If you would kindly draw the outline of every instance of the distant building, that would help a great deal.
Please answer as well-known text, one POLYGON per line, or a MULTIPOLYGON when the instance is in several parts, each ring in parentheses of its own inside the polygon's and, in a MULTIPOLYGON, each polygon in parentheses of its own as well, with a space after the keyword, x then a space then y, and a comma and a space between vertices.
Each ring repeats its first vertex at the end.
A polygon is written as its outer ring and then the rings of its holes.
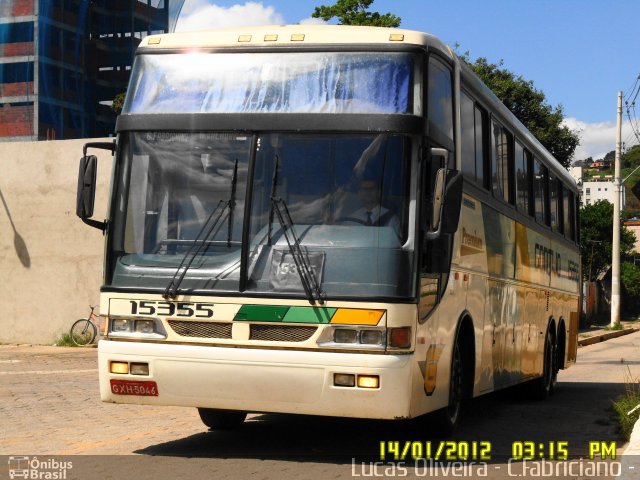
MULTIPOLYGON (((614 185, 610 175, 606 175, 601 181, 599 176, 595 176, 591 179, 596 181, 583 182, 580 188, 580 199, 583 206, 592 204, 600 200, 606 200, 613 204, 614 200, 614 185)), ((625 209, 625 188, 623 185, 621 189, 620 208, 625 209)))
POLYGON ((583 169, 582 167, 578 166, 573 166, 569 168, 569 173, 578 185, 580 185, 582 181, 583 169))
POLYGON ((590 170, 606 170, 612 168, 612 162, 609 160, 604 159, 602 160, 593 161, 588 167, 584 167, 590 170))
MULTIPOLYGON (((114 132, 115 115, 110 108, 110 103, 117 94, 126 90, 135 49, 143 38, 150 34, 168 32, 170 23, 169 0, 0 0, 0 141, 62 139, 108 136, 114 132)), ((171 7, 178 14, 184 0, 176 2, 179 8, 171 7)))
POLYGON ((633 251, 637 254, 640 253, 640 220, 634 218, 624 222, 624 226, 633 233, 635 234, 636 240, 633 251))

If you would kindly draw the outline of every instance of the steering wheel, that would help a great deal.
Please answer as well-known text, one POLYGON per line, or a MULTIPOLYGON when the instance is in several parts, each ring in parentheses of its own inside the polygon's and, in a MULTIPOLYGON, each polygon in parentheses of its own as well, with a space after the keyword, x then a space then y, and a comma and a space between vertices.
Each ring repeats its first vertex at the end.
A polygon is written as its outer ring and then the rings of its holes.
POLYGON ((363 220, 353 217, 340 217, 335 220, 335 223, 341 223, 348 222, 355 223, 366 226, 372 226, 374 225, 369 225, 363 220))

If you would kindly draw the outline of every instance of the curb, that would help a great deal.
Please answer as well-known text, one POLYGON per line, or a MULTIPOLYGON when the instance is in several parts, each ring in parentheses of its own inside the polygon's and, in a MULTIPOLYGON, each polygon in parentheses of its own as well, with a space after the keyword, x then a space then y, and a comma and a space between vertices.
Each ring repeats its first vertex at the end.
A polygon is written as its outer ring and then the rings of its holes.
POLYGON ((591 345, 605 341, 609 339, 615 338, 637 332, 640 329, 634 328, 628 328, 630 329, 625 329, 606 333, 599 335, 594 336, 584 339, 578 341, 578 346, 586 346, 591 345))

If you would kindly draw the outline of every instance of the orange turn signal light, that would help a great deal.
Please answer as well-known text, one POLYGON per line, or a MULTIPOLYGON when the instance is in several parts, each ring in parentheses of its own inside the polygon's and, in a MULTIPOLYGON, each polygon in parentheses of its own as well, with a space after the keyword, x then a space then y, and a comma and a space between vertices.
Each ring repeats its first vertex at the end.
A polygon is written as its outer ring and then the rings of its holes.
POLYGON ((129 372, 129 364, 126 362, 111 361, 113 362, 110 362, 110 373, 117 374, 128 374, 129 372))
POLYGON ((379 376, 375 375, 357 375, 357 387, 362 388, 377 389, 380 385, 379 376))
POLYGON ((409 348, 411 345, 411 327, 401 327, 399 328, 393 328, 389 329, 389 341, 388 345, 391 347, 400 348, 409 348))

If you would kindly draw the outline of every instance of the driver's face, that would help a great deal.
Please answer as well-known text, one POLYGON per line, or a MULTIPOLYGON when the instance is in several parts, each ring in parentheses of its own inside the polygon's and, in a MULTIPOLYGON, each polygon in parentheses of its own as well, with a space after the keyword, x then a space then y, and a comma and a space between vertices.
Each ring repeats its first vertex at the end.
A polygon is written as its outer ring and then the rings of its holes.
POLYGON ((358 196, 364 207, 368 209, 372 209, 378 205, 380 196, 380 191, 376 182, 371 180, 365 180, 361 182, 358 192, 358 196))

